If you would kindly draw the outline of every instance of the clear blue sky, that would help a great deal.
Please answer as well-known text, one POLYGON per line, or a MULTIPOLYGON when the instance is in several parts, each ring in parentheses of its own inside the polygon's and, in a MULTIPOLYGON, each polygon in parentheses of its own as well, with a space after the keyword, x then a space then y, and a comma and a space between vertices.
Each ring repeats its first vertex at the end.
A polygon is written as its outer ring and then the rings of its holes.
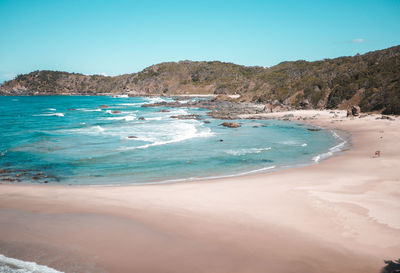
POLYGON ((313 60, 367 52, 400 44, 400 0, 354 1, 350 0, 312 1, 290 0, 274 1, 199 1, 134 1, 112 0, 108 1, 42 0, 0 0, 0 82, 21 73, 25 73, 40 69, 46 69, 93 74, 102 74, 113 75, 136 72, 150 65, 164 61, 195 60, 218 60, 246 65, 271 66, 283 61, 300 59, 313 60))

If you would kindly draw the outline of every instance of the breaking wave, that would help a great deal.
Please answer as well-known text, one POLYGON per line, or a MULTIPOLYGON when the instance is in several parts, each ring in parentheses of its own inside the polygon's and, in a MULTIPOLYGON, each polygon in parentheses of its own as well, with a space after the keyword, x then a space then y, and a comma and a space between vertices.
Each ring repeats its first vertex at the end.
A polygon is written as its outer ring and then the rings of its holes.
POLYGON ((34 116, 53 116, 64 117, 64 113, 45 113, 41 114, 33 115, 34 116))
POLYGON ((324 159, 331 157, 335 153, 342 151, 344 147, 347 143, 347 141, 338 135, 335 131, 331 130, 331 132, 333 136, 341 141, 340 143, 330 148, 329 147, 329 151, 324 153, 319 154, 311 159, 317 163, 324 159))

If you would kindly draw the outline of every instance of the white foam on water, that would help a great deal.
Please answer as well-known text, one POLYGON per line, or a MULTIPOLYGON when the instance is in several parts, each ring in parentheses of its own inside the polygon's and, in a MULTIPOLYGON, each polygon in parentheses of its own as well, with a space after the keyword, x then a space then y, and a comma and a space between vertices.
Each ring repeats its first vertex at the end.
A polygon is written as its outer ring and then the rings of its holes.
POLYGON ((93 126, 95 127, 90 127, 92 128, 96 131, 99 132, 104 132, 105 130, 103 127, 99 126, 93 126))
POLYGON ((33 115, 34 116, 53 116, 64 117, 64 113, 45 113, 41 114, 33 115))
MULTIPOLYGON (((194 138, 209 137, 214 135, 210 128, 205 127, 204 128, 200 122, 193 120, 176 120, 166 123, 168 124, 153 125, 143 124, 142 127, 138 128, 140 126, 135 126, 136 131, 131 131, 130 134, 136 136, 132 140, 138 141, 151 142, 143 145, 132 147, 121 147, 117 150, 145 149, 154 146, 158 146, 173 143, 179 142, 194 138)), ((127 138, 130 135, 126 135, 127 138)))
POLYGON ((0 272, 9 273, 7 272, 14 273, 64 273, 62 272, 57 270, 43 265, 39 265, 34 262, 30 262, 4 256, 4 255, 0 254, 0 272))
POLYGON ((165 113, 167 114, 172 115, 184 115, 189 114, 188 110, 183 108, 177 108, 179 109, 174 109, 169 112, 165 113))
POLYGON ((271 147, 267 147, 263 148, 250 148, 246 149, 232 150, 228 150, 225 152, 232 155, 239 156, 249 154, 258 153, 256 154, 263 152, 263 151, 267 151, 271 149, 271 147))
POLYGON ((345 140, 336 133, 335 131, 331 130, 331 132, 333 136, 341 141, 340 143, 330 148, 328 152, 320 154, 312 158, 313 161, 317 163, 323 159, 325 159, 332 156, 333 154, 341 151, 344 146, 347 142, 346 140, 345 140))
POLYGON ((77 129, 59 130, 59 132, 68 133, 82 134, 89 135, 99 135, 99 134, 104 132, 105 130, 104 128, 98 125, 96 126, 86 127, 77 129))
POLYGON ((79 111, 90 112, 99 112, 102 110, 100 109, 95 109, 81 108, 77 108, 79 109, 75 109, 79 111))
POLYGON ((146 118, 146 120, 162 120, 162 117, 149 117, 151 118, 146 118))
POLYGON ((166 102, 167 100, 163 98, 159 97, 151 97, 146 99, 148 99, 148 102, 146 102, 150 104, 162 102, 166 102))
POLYGON ((180 127, 180 131, 176 131, 175 134, 171 135, 170 139, 164 140, 156 141, 152 143, 136 147, 138 149, 145 149, 152 146, 158 146, 173 143, 179 142, 190 139, 194 138, 203 137, 208 137, 212 135, 214 135, 208 127, 207 130, 202 131, 198 131, 194 125, 186 123, 182 123, 179 127, 180 127))
POLYGON ((5 154, 9 151, 7 150, 2 151, 0 153, 0 157, 3 157, 5 155, 7 155, 5 154))
POLYGON ((107 120, 120 120, 131 121, 135 119, 137 117, 134 115, 127 115, 127 116, 111 117, 104 118, 107 120))
POLYGON ((300 144, 296 141, 294 140, 286 140, 279 143, 281 144, 293 146, 296 146, 300 144))
POLYGON ((56 109, 54 108, 49 108, 44 110, 51 111, 56 111, 56 109))
POLYGON ((304 143, 300 146, 305 147, 309 145, 306 143, 304 143))
POLYGON ((112 110, 105 110, 105 113, 112 114, 112 110))

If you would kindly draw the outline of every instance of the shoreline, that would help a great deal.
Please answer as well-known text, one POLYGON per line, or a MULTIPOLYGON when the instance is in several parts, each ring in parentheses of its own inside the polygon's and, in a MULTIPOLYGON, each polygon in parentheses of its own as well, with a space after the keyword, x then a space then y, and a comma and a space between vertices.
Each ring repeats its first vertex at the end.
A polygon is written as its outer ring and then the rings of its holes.
MULTIPOLYGON (((400 252, 400 207, 397 196, 400 195, 399 147, 396 143, 400 132, 399 119, 392 121, 374 119, 377 117, 335 119, 326 111, 311 110, 307 112, 310 116, 319 115, 305 123, 347 131, 352 134, 354 148, 316 164, 273 172, 189 182, 145 185, 123 185, 115 187, 79 187, 44 185, 0 185, 0 253, 10 257, 33 261, 67 272, 72 272, 69 267, 53 257, 34 253, 36 247, 44 253, 57 255, 66 252, 69 257, 85 257, 92 265, 76 261, 87 272, 178 272, 308 272, 379 272, 384 259, 397 259, 400 252), (371 158, 376 149, 383 151, 381 158, 371 158)), ((294 118, 303 117, 306 112, 292 111, 294 118)), ((280 112, 271 116, 288 114, 280 112)))
MULTIPOLYGON (((46 183, 46 186, 85 187, 112 187, 131 186, 150 185, 199 182, 211 180, 212 181, 227 178, 240 177, 244 177, 251 174, 265 174, 293 168, 300 168, 312 165, 318 164, 322 161, 338 155, 352 148, 351 134, 342 130, 334 129, 309 122, 309 123, 300 120, 291 120, 288 122, 298 123, 302 123, 302 124, 328 131, 336 138, 340 139, 341 142, 331 147, 328 147, 326 151, 315 156, 307 160, 292 165, 272 166, 266 166, 255 169, 251 169, 236 173, 224 174, 217 174, 209 176, 204 176, 180 178, 147 182, 135 182, 116 184, 112 183, 106 184, 98 184, 92 183, 84 184, 52 183, 46 183)), ((277 112, 272 115, 275 118, 268 118, 267 120, 288 120, 284 117, 289 113, 297 112, 295 111, 286 111, 284 112, 277 112), (280 114, 281 116, 276 116, 276 114, 280 114)), ((22 182, 17 185, 41 185, 41 183, 26 182, 22 182)), ((335 112, 341 112, 342 118, 346 115, 345 110, 337 111, 335 112)), ((0 184, 8 184, 12 185, 17 183, 0 182, 0 184)), ((257 114, 250 114, 249 117, 257 117, 257 114)), ((309 111, 318 111, 316 110, 306 110, 309 111)))

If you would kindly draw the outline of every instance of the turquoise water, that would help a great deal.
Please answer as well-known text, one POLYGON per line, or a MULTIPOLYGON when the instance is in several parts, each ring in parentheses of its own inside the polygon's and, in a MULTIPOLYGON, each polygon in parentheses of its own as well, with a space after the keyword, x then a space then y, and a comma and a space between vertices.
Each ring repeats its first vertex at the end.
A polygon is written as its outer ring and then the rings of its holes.
POLYGON ((340 145, 342 140, 326 130, 316 131, 307 131, 308 126, 296 122, 247 120, 238 120, 242 127, 233 129, 219 126, 223 121, 210 118, 206 115, 207 110, 203 109, 141 107, 142 104, 172 99, 162 98, 146 98, 142 97, 126 98, 71 96, 36 96, 32 97, 0 97, 0 168, 6 171, 0 175, 3 179, 12 178, 23 183, 102 184, 118 184, 158 182, 234 175, 312 163, 331 153, 334 146, 340 145), (183 120, 171 118, 172 115, 184 115, 187 114, 200 114, 203 120, 183 120), (160 108, 171 112, 159 112, 160 108), (109 108, 98 108, 106 104, 109 108))

